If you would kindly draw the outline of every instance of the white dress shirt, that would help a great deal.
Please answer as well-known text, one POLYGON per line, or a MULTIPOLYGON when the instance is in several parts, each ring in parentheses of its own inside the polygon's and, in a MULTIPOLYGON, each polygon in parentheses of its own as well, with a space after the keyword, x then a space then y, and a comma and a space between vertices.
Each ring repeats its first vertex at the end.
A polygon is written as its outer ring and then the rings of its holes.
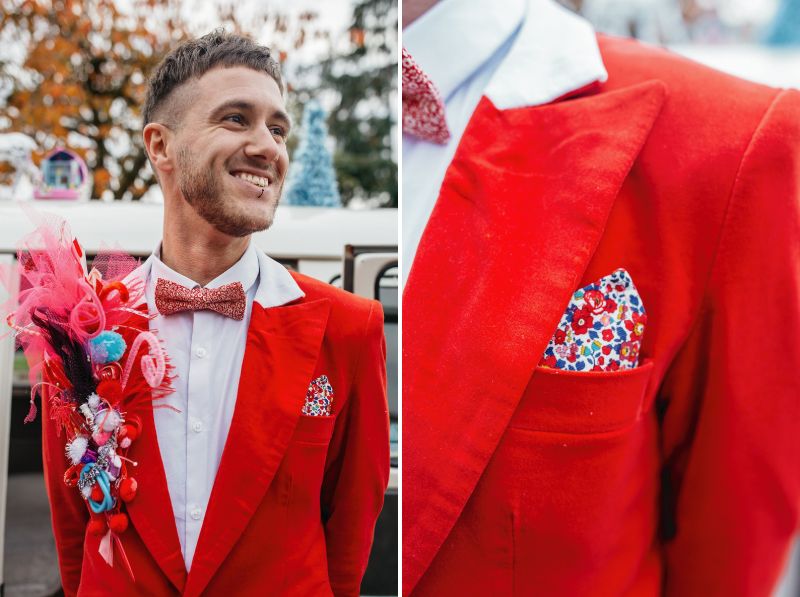
POLYGON ((212 289, 238 280, 242 283, 246 296, 246 308, 243 321, 238 321, 207 310, 182 312, 167 316, 161 316, 155 306, 155 284, 160 277, 190 288, 199 287, 197 283, 171 269, 160 260, 158 251, 149 258, 149 273, 145 287, 145 295, 150 313, 156 315, 149 324, 162 339, 175 374, 174 384, 175 392, 156 404, 169 404, 181 412, 165 408, 154 408, 155 427, 177 529, 187 572, 190 568, 233 415, 247 335, 254 299, 261 283, 258 250, 251 244, 237 263, 205 286, 212 289))
POLYGON ((402 226, 402 265, 403 283, 407 279, 419 242, 436 201, 445 174, 469 120, 482 96, 487 96, 499 110, 544 104, 608 77, 598 50, 594 30, 586 21, 550 0, 496 0, 489 4, 481 0, 442 0, 403 30, 403 45, 436 86, 444 100, 446 117, 451 136, 446 144, 440 145, 404 134, 402 172, 403 195, 402 226))

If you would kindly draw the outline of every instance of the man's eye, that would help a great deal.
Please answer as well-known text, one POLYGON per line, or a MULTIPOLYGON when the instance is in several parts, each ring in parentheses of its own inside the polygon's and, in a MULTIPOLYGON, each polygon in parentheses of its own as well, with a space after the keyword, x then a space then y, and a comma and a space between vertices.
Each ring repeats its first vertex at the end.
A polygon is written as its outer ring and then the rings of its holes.
POLYGON ((270 130, 274 136, 277 136, 283 139, 287 138, 287 132, 284 128, 277 126, 273 127, 270 127, 270 130))
POLYGON ((244 124, 245 121, 243 117, 239 114, 233 114, 226 117, 225 120, 237 119, 236 122, 240 124, 244 124))

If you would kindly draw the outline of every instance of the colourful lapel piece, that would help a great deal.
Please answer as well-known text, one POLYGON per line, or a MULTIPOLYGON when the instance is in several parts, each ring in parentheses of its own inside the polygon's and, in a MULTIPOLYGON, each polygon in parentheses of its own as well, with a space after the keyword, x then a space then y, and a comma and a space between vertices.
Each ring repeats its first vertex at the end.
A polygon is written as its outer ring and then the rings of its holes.
POLYGON ((184 595, 196 596, 201 594, 244 530, 269 487, 292 437, 303 407, 305 393, 317 362, 330 310, 330 302, 324 299, 311 302, 297 303, 265 309, 254 302, 235 411, 193 560, 184 595))
MULTIPOLYGON (((138 416, 141 421, 141 430, 138 439, 131 444, 129 458, 137 463, 133 473, 138 483, 138 490, 135 498, 125 505, 132 522, 142 540, 163 572, 178 591, 182 593, 186 580, 186 570, 174 518, 154 422, 152 401, 146 400, 130 414, 138 416)), ((141 317, 141 329, 148 329, 148 320, 141 317)), ((146 311, 146 305, 141 308, 146 311)))
POLYGON ((537 107, 500 111, 485 97, 476 108, 449 169, 416 256, 404 294, 404 483, 409 490, 404 493, 404 595, 412 591, 450 532, 497 445, 540 358, 599 241, 619 189, 647 137, 664 101, 664 85, 656 80, 621 90, 537 107))
POLYGON ((626 270, 620 269, 574 293, 553 337, 550 341, 539 364, 546 367, 575 371, 610 371, 635 368, 638 364, 639 353, 646 322, 645 309, 631 278, 626 270))

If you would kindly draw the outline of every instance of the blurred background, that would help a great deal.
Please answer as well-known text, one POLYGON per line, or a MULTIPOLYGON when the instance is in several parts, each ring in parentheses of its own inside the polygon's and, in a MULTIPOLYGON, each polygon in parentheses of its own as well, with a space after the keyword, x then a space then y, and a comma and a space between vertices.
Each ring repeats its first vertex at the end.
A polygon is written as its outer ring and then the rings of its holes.
MULTIPOLYGON (((34 141, 33 161, 38 165, 49 150, 65 144, 85 161, 92 175, 89 197, 100 200, 159 201, 160 196, 142 146, 140 112, 149 73, 169 49, 187 38, 199 36, 219 26, 248 35, 271 48, 281 61, 288 86, 288 102, 297 123, 302 123, 302 109, 309 99, 317 99, 324 111, 330 135, 327 145, 332 155, 342 205, 397 207, 395 108, 396 96, 397 7, 395 0, 339 0, 320 4, 306 0, 286 0, 230 2, 209 0, 190 2, 147 0, 2 0, 0 24, 0 133, 20 132, 34 141)), ((17 168, 7 162, 0 166, 0 183, 10 186, 17 168)), ((294 152, 303 137, 302 130, 291 138, 290 151, 294 152)), ((16 187, 17 199, 25 194, 26 186, 16 187)))
MULTIPOLYGON (((291 165, 282 203, 271 230, 254 235, 255 243, 285 266, 356 293, 382 301, 384 307, 391 428, 392 477, 375 537, 375 545, 362 588, 363 595, 397 595, 397 332, 398 312, 397 279, 397 2, 393 0, 243 0, 0 0, 0 262, 11 263, 20 238, 33 227, 20 207, 29 206, 65 217, 91 257, 111 244, 144 259, 160 241, 163 198, 147 161, 141 137, 141 111, 149 74, 168 51, 181 42, 219 27, 246 35, 271 48, 280 61, 287 84, 287 104, 295 124, 289 142, 291 165)), ((60 594, 60 583, 41 468, 41 420, 23 426, 29 391, 25 358, 0 331, 0 596, 39 596, 60 594)))
POLYGON ((591 22, 597 31, 613 35, 633 37, 650 44, 661 45, 718 69, 748 79, 775 86, 800 87, 800 0, 559 0, 561 4, 581 14, 591 22))

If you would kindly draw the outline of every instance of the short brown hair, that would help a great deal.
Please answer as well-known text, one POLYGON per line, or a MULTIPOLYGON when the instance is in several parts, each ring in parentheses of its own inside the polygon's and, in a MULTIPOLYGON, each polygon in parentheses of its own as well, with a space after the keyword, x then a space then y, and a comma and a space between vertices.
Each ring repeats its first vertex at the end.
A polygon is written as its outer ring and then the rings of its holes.
POLYGON ((254 70, 264 72, 274 79, 283 94, 284 90, 279 64, 272 55, 270 48, 258 44, 249 38, 227 32, 221 27, 201 37, 185 42, 170 52, 158 65, 150 78, 143 113, 143 126, 157 119, 173 129, 179 125, 182 119, 185 102, 175 101, 175 91, 191 79, 198 79, 211 69, 220 66, 227 67, 244 66, 254 70))

